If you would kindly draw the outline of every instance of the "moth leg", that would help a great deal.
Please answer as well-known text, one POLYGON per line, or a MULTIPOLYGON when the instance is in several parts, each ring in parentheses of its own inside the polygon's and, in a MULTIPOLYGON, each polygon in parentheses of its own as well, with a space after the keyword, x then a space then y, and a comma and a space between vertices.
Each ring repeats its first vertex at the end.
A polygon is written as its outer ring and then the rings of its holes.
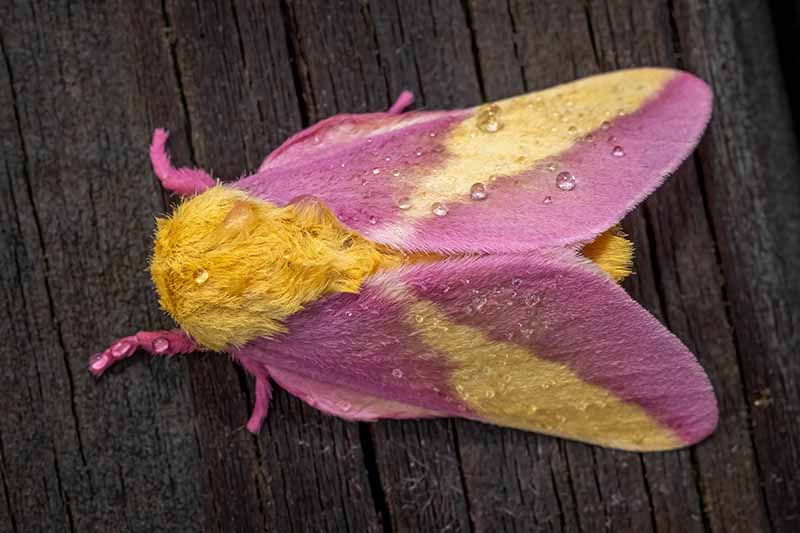
POLYGON ((172 166, 169 155, 166 150, 166 143, 169 135, 165 129, 155 129, 150 150, 151 162, 155 173, 160 180, 165 189, 183 196, 199 193, 215 185, 215 180, 204 171, 199 169, 183 168, 176 168, 172 166))
POLYGON ((246 425, 247 430, 256 435, 261 429, 263 422, 266 417, 271 396, 271 387, 268 380, 268 376, 262 375, 256 376, 255 387, 255 401, 251 415, 246 425))
POLYGON ((91 356, 89 362, 89 371, 98 378, 103 372, 117 362, 131 356, 139 349, 143 350, 153 355, 168 356, 193 352, 197 349, 196 343, 182 330, 175 329, 173 330, 151 331, 142 331, 130 336, 124 337, 116 341, 107 349, 91 356))
POLYGON ((407 107, 413 103, 414 99, 414 95, 409 91, 403 91, 399 96, 395 102, 390 108, 388 112, 392 114, 399 114, 403 112, 407 107))

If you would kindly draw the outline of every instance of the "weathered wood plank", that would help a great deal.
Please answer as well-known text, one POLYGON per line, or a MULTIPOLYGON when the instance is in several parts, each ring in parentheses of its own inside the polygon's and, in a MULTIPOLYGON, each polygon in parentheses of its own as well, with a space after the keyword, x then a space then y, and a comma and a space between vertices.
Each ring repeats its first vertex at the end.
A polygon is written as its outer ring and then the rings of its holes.
MULTIPOLYGON (((19 2, 0 6, 0 155, 0 286, 5 303, 0 384, 0 530, 327 530, 794 531, 800 522, 798 311, 800 304, 800 166, 786 88, 796 85, 795 73, 782 77, 768 4, 720 0, 654 0, 399 2, 387 0, 321 2, 289 1, 95 3, 19 2), (636 271, 626 288, 691 347, 711 376, 721 405, 721 425, 713 437, 692 450, 642 455, 618 452, 460 420, 396 421, 361 426, 327 417, 278 390, 264 431, 254 439, 242 429, 252 401, 252 387, 244 373, 218 354, 199 354, 167 361, 136 358, 96 382, 84 371, 87 352, 137 328, 166 327, 144 270, 155 215, 170 202, 152 178, 145 149, 153 126, 172 129, 171 149, 178 164, 197 164, 228 180, 256 167, 265 154, 301 127, 333 113, 383 110, 403 88, 417 93, 417 108, 463 107, 614 68, 649 64, 676 65, 697 73, 716 88, 715 116, 698 154, 624 223, 638 249, 636 271)), ((790 65, 797 11, 773 2, 785 65, 790 65)))
MULTIPOLYGON (((1 428, 3 473, 12 528, 20 531, 111 530, 125 524, 132 529, 201 528, 204 516, 195 512, 202 499, 194 482, 202 465, 192 428, 192 404, 183 360, 143 362, 113 371, 98 383, 85 370, 88 351, 136 328, 165 325, 151 295, 143 262, 148 255, 153 213, 161 209, 160 196, 151 179, 143 147, 150 129, 143 111, 155 97, 128 66, 149 40, 159 42, 159 14, 142 10, 142 34, 108 30, 128 26, 124 10, 110 6, 67 5, 57 2, 19 2, 1 7, 3 61, 0 85, 3 171, 3 269, 2 282, 6 311, 2 324, 4 336, 1 428)), ((151 67, 173 88, 166 56, 157 53, 147 56, 151 67)))
MULTIPOLYGON (((705 199, 725 281, 724 292, 730 304, 729 317, 742 374, 743 390, 748 399, 750 427, 770 525, 778 530, 796 530, 800 524, 800 474, 796 467, 800 452, 800 380, 798 321, 797 311, 800 307, 800 188, 797 143, 790 126, 790 110, 782 82, 769 12, 764 4, 712 1, 697 3, 676 2, 679 41, 686 64, 711 81, 716 90, 718 115, 699 151, 705 199)), ((740 468, 734 458, 728 468, 740 468)))

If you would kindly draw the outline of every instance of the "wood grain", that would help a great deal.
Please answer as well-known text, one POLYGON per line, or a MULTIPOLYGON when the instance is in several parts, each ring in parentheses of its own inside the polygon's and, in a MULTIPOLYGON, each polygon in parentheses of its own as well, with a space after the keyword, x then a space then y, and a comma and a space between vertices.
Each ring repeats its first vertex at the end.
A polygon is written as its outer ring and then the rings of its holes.
POLYGON ((800 122, 795 50, 800 12, 788 3, 722 0, 346 1, 71 2, 40 1, 0 4, 0 174, 0 286, 4 302, 0 356, 0 531, 796 531, 800 526, 800 189, 797 126, 800 122), (700 148, 662 188, 624 221, 637 249, 636 274, 625 287, 695 352, 714 383, 722 414, 715 436, 691 449, 659 454, 628 454, 462 420, 400 421, 356 425, 321 414, 279 389, 263 432, 255 438, 243 430, 252 400, 252 385, 243 371, 218 354, 198 354, 167 360, 137 357, 96 381, 84 370, 87 355, 135 329, 166 327, 145 269, 155 218, 173 203, 153 179, 145 151, 154 126, 171 130, 170 149, 177 164, 203 166, 225 181, 247 173, 290 134, 334 113, 384 110, 403 88, 416 92, 416 108, 464 107, 608 70, 641 65, 676 66, 699 74, 716 90, 715 115, 700 148))

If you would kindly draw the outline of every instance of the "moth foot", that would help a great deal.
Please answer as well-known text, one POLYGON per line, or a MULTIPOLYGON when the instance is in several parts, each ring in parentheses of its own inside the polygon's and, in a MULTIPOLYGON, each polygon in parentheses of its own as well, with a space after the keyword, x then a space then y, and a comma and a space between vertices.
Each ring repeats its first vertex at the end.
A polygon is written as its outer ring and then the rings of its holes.
POLYGON ((120 338, 104 351, 93 354, 89 360, 89 371, 97 377, 101 376, 107 369, 117 362, 134 354, 137 350, 141 349, 153 355, 168 356, 191 352, 197 349, 196 343, 184 332, 180 330, 168 330, 164 331, 139 332, 134 335, 120 338))
POLYGON ((176 169, 171 163, 169 155, 166 150, 166 143, 169 136, 168 131, 161 129, 155 129, 150 150, 151 162, 155 173, 165 188, 170 191, 183 196, 197 194, 215 185, 215 180, 205 172, 199 169, 181 168, 176 169))
POLYGON ((390 108, 388 112, 392 114, 398 114, 403 112, 408 106, 412 104, 414 100, 414 96, 412 92, 408 91, 403 91, 394 103, 390 108))
POLYGON ((246 427, 251 433, 256 434, 259 432, 267 415, 269 402, 271 398, 271 388, 267 377, 256 377, 255 390, 255 401, 252 413, 247 423, 246 427))

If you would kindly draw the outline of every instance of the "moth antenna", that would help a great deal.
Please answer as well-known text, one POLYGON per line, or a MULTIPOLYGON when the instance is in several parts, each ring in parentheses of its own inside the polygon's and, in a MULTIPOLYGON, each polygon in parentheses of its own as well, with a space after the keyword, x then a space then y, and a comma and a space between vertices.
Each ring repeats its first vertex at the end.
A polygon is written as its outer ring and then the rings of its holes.
POLYGON ((390 108, 388 112, 391 114, 399 114, 403 112, 408 106, 412 104, 414 100, 414 96, 412 92, 406 90, 402 91, 398 98, 390 108))
POLYGON ((169 136, 167 131, 159 128, 154 131, 152 143, 150 149, 150 157, 154 172, 160 180, 164 188, 182 196, 197 194, 215 185, 215 180, 204 171, 199 169, 183 168, 176 169, 171 163, 169 155, 166 150, 166 143, 169 136))
POLYGON ((92 355, 89 360, 89 371, 98 378, 110 367, 117 362, 130 356, 140 349, 157 356, 169 356, 190 353, 198 349, 195 341, 182 330, 175 329, 173 330, 151 331, 142 331, 130 336, 119 339, 104 351, 92 355))

